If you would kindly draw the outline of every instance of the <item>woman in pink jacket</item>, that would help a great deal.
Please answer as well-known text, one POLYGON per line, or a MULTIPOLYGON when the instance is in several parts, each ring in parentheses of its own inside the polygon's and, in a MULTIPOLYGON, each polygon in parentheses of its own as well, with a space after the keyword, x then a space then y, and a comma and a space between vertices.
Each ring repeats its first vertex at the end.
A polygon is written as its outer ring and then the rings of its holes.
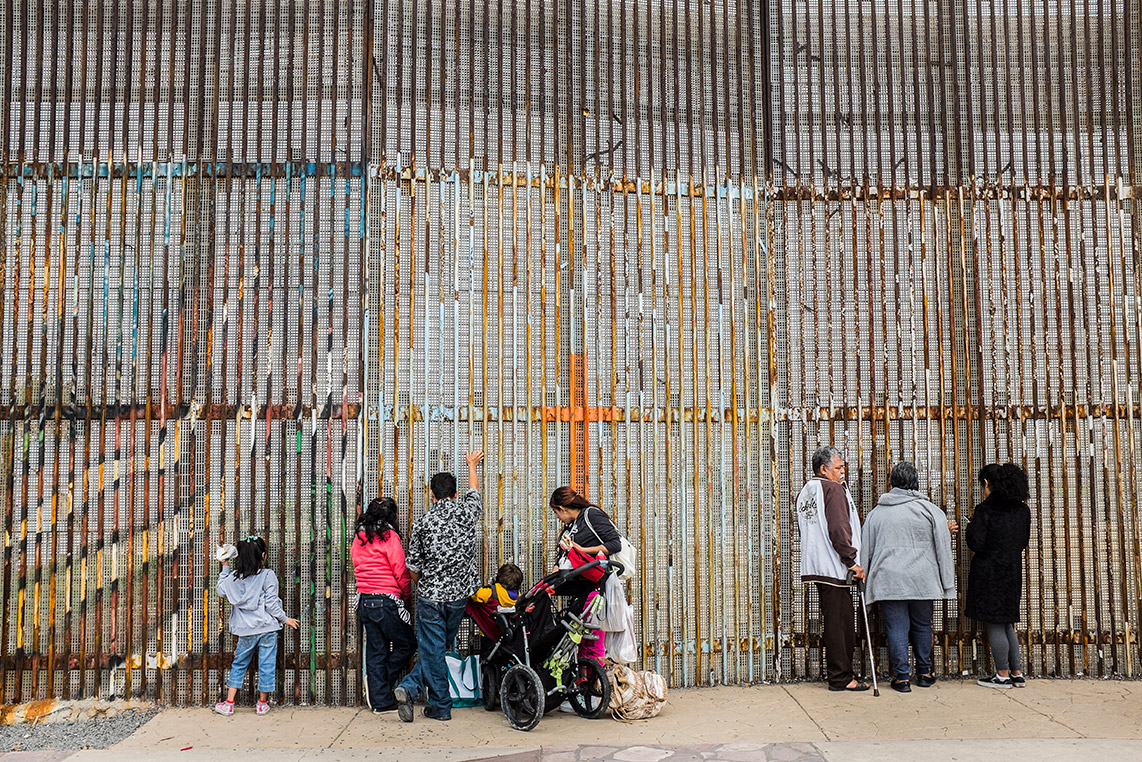
POLYGON ((358 616, 366 633, 365 654, 368 702, 374 714, 397 709, 392 688, 415 650, 416 641, 406 603, 411 594, 411 578, 405 562, 405 554, 397 528, 397 506, 392 498, 375 498, 357 519, 351 554, 359 597, 358 616))

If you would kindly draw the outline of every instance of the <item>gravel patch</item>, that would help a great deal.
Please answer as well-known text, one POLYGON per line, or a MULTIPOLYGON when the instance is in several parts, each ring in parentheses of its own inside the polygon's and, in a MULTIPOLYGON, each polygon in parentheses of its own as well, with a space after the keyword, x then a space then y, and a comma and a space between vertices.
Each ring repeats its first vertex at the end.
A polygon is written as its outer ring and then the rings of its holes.
POLYGON ((127 738, 157 714, 157 709, 129 710, 110 717, 99 717, 86 720, 0 726, 0 753, 11 751, 105 749, 127 738))

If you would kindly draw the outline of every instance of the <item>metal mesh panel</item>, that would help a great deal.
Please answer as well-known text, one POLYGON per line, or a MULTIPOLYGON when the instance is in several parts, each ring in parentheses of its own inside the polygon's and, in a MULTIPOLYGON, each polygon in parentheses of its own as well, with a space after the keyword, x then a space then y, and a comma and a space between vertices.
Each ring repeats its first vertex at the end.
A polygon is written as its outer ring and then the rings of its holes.
MULTIPOLYGON (((1015 460, 1031 472, 1033 524, 1022 628, 1034 674, 1134 675, 1142 579, 1137 453, 1142 444, 1137 355, 1142 344, 1138 195, 1138 2, 791 2, 528 3, 476 7, 446 2, 248 7, 124 3, 55 15, 14 3, 0 33, 0 82, 8 108, 0 128, 0 348, 0 475, 6 535, 0 687, 5 703, 43 696, 137 695, 180 704, 209 704, 223 686, 233 646, 214 587, 213 545, 254 532, 266 536, 286 607, 302 624, 281 637, 278 701, 353 705, 360 700, 360 650, 346 542, 357 509, 379 493, 397 499, 405 528, 428 507, 426 483, 435 470, 462 471, 464 451, 484 447, 483 573, 513 559, 534 579, 551 565, 556 528, 545 503, 556 485, 578 483, 641 548, 641 568, 631 588, 642 661, 678 686, 819 676, 824 668, 816 594, 801 583, 790 506, 820 443, 843 447, 860 510, 873 506, 894 460, 915 461, 924 491, 953 518, 975 502, 974 474, 985 462, 1015 460)), ((956 600, 936 605, 936 659, 942 672, 984 670, 987 644, 956 600)), ((961 590, 971 555, 956 541, 961 590)))

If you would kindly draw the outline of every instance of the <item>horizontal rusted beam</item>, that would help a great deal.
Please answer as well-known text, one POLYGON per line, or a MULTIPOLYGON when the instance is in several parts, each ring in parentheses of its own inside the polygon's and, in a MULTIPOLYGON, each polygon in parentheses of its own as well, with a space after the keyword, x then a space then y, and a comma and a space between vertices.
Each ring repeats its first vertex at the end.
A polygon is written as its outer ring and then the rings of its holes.
MULTIPOLYGON (((201 654, 179 653, 172 662, 168 654, 159 654, 136 655, 131 657, 131 667, 134 672, 143 669, 202 669, 225 670, 229 668, 233 655, 231 651, 201 654), (161 667, 144 667, 139 665, 160 663, 161 667)), ((0 669, 16 669, 19 665, 25 670, 79 671, 82 662, 80 654, 56 652, 51 658, 45 653, 11 653, 0 656, 0 669)), ((360 654, 356 652, 323 653, 312 654, 318 668, 354 667, 360 664, 360 654)), ((289 670, 309 670, 311 655, 307 652, 281 654, 283 668, 289 670)), ((98 659, 100 669, 124 670, 127 664, 121 656, 105 653, 98 659)), ((93 655, 88 652, 84 669, 96 669, 96 664, 93 655)))
MULTIPOLYGON (((209 421, 241 419, 245 420, 256 419, 285 420, 313 418, 313 406, 276 405, 262 406, 256 409, 246 405, 212 403, 207 405, 167 404, 165 412, 167 420, 189 419, 209 421)), ((100 420, 126 422, 134 418, 136 422, 143 420, 148 413, 154 421, 163 413, 161 400, 151 404, 139 403, 132 405, 92 405, 89 411, 86 405, 64 406, 59 409, 60 420, 100 420)), ((12 406, 0 406, 0 419, 12 422, 27 422, 39 420, 55 420, 56 406, 16 405, 12 406)), ((316 409, 317 420, 340 420, 343 416, 340 400, 316 409)), ((358 418, 361 406, 356 403, 346 405, 344 418, 349 420, 358 418)))
MULTIPOLYGON (((1129 419, 1142 417, 1142 404, 1060 405, 1051 406, 923 406, 837 406, 831 407, 723 409, 714 407, 653 408, 542 406, 458 407, 412 405, 386 409, 382 418, 388 421, 443 421, 580 422, 716 422, 738 420, 754 423, 772 420, 803 422, 817 421, 1000 420, 1129 419)), ((167 420, 194 418, 198 420, 269 419, 274 421, 312 418, 313 407, 286 405, 260 406, 256 411, 249 406, 216 403, 198 407, 192 417, 192 405, 166 405, 167 420)), ((21 405, 0 406, 0 420, 16 423, 55 419, 56 406, 21 405)), ((147 412, 147 404, 91 406, 91 419, 126 422, 132 418, 142 420, 147 412)), ((88 409, 81 405, 60 408, 60 420, 87 420, 88 409)), ((333 405, 317 408, 317 420, 342 420, 342 408, 338 400, 333 405)), ((351 402, 346 408, 345 420, 357 420, 363 406, 351 402)), ((150 407, 151 419, 157 419, 162 411, 157 400, 150 407)), ((370 405, 367 410, 370 417, 375 417, 376 409, 370 405)))
MULTIPOLYGON (((474 184, 502 188, 552 188, 585 187, 588 191, 624 194, 649 194, 688 198, 716 198, 723 195, 753 197, 753 178, 725 176, 712 183, 685 176, 653 180, 615 176, 542 174, 486 170, 415 168, 353 162, 220 162, 163 159, 150 162, 95 163, 91 162, 8 162, 3 165, 3 177, 12 180, 42 180, 67 178, 158 179, 187 177, 250 180, 310 177, 361 178, 367 175, 373 179, 389 181, 474 184)), ((1142 186, 1123 183, 1076 185, 1005 183, 975 178, 961 185, 893 185, 876 182, 864 184, 758 184, 758 193, 771 201, 853 202, 858 201, 936 201, 961 194, 974 200, 1015 199, 1033 202, 1089 200, 1122 201, 1142 198, 1142 186)))

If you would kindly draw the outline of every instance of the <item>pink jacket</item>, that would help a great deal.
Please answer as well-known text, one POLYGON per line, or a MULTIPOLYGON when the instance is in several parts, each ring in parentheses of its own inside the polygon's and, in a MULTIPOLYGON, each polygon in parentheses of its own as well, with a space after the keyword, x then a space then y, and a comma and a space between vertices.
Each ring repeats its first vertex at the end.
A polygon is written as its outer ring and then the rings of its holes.
POLYGON ((372 542, 365 544, 363 532, 355 536, 351 548, 351 556, 354 568, 357 589, 360 593, 396 595, 407 600, 411 594, 411 576, 406 566, 405 555, 399 536, 390 530, 385 540, 375 537, 372 542))

